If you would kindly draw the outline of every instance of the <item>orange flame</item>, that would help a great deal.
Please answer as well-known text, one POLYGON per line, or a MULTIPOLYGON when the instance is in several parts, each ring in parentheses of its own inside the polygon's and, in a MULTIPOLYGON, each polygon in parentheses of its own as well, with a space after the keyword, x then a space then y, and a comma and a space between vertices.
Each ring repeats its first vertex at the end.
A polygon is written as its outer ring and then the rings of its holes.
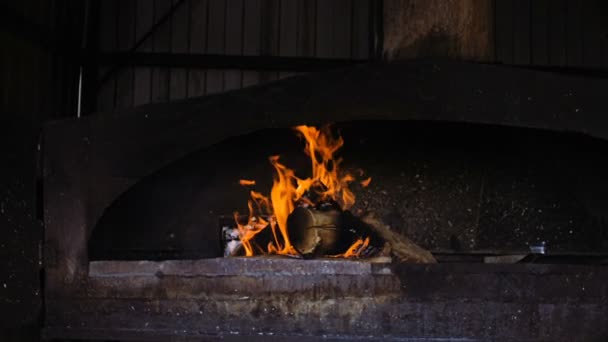
MULTIPOLYGON (((298 254, 290 241, 287 226, 287 218, 294 210, 298 201, 314 204, 305 194, 313 191, 318 197, 315 201, 334 201, 344 209, 349 209, 355 202, 355 195, 349 188, 349 184, 355 180, 355 176, 340 171, 341 159, 334 159, 334 155, 344 144, 342 137, 334 138, 328 126, 318 129, 314 127, 301 125, 294 128, 300 133, 306 142, 305 152, 311 160, 312 176, 304 179, 297 177, 295 171, 280 163, 279 156, 271 156, 269 159, 276 172, 269 198, 252 190, 250 194, 251 198, 248 202, 249 216, 246 224, 238 222, 238 213, 235 213, 235 219, 246 256, 251 256, 256 254, 255 246, 262 253, 262 249, 252 243, 252 239, 265 228, 271 226, 274 241, 269 242, 267 248, 268 253, 293 255, 298 254), (265 214, 269 220, 262 219, 265 214)), ((359 240, 343 256, 350 257, 366 247, 370 240, 359 240)), ((255 185, 255 181, 242 179, 238 182, 242 185, 255 185)), ((367 186, 372 179, 368 178, 360 184, 367 186)))
POLYGON ((368 236, 364 241, 361 237, 351 245, 345 253, 335 256, 336 257, 352 258, 357 257, 368 247, 370 242, 370 238, 368 236))
MULTIPOLYGON (((235 221, 237 225, 238 230, 240 239, 245 250, 245 256, 253 256, 254 254, 253 246, 251 243, 251 239, 261 231, 268 226, 268 222, 263 219, 263 218, 250 215, 246 224, 241 224, 239 221, 239 216, 237 211, 234 214, 235 221)), ((253 204, 250 199, 248 202, 249 213, 253 212, 253 204)))
POLYGON ((240 181, 239 179, 239 184, 243 186, 251 186, 256 184, 255 180, 251 180, 241 179, 240 181))
POLYGON ((370 177, 365 180, 361 181, 360 183, 362 187, 367 187, 370 183, 372 179, 371 177, 370 177))

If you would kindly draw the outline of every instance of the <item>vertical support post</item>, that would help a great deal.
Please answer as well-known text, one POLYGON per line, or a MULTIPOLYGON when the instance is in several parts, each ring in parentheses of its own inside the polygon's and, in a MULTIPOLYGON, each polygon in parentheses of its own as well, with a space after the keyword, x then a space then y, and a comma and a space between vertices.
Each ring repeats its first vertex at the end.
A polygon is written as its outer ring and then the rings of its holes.
POLYGON ((83 52, 80 56, 81 60, 80 65, 82 69, 82 114, 85 115, 94 112, 97 107, 96 103, 98 83, 97 84, 98 70, 99 29, 100 0, 88 0, 86 16, 85 25, 85 32, 83 44, 83 52))
POLYGON ((384 0, 369 0, 369 58, 373 61, 380 61, 383 59, 384 41, 384 0))

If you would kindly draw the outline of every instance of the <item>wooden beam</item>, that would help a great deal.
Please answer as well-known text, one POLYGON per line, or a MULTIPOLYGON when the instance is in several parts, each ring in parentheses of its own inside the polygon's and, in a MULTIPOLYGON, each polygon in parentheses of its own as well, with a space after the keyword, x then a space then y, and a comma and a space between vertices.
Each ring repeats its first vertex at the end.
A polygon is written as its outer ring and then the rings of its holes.
POLYGON ((247 56, 180 53, 150 53, 146 52, 120 53, 105 53, 98 56, 99 65, 114 65, 118 67, 131 66, 148 66, 182 68, 227 69, 254 70, 287 71, 296 71, 300 72, 325 70, 357 64, 365 63, 366 60, 327 58, 294 57, 278 56, 247 56))

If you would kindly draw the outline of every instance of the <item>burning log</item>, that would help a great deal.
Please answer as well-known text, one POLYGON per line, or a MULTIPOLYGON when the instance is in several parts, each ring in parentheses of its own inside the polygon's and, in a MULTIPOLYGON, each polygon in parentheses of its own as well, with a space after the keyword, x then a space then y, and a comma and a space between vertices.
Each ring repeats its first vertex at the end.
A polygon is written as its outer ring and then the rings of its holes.
POLYGON ((381 238, 391 246, 391 254, 401 262, 424 263, 435 263, 437 262, 431 253, 416 244, 406 237, 393 231, 390 227, 381 221, 372 213, 367 213, 360 218, 362 222, 366 224, 370 230, 381 238))
MULTIPOLYGON (((380 258, 384 260, 391 255, 399 262, 418 263, 436 263, 437 261, 430 252, 419 246, 406 237, 394 231, 371 213, 367 213, 359 217, 348 211, 330 210, 318 210, 299 207, 289 217, 290 236, 298 254, 292 256, 308 258, 324 257, 328 256, 350 258, 380 258)), ((225 256, 231 256, 244 255, 244 249, 238 237, 237 229, 226 226, 223 231, 225 247, 225 256)), ((257 235, 252 241, 253 245, 257 246, 271 238, 270 231, 266 231, 257 235)))
POLYGON ((322 211, 308 208, 298 207, 289 215, 288 224, 291 241, 297 251, 303 255, 316 256, 322 256, 340 253, 340 242, 343 234, 341 234, 341 212, 335 209, 322 211))
POLYGON ((302 255, 317 256, 332 255, 340 251, 344 252, 338 256, 349 257, 368 257, 381 255, 385 256, 392 255, 400 262, 427 263, 436 263, 435 259, 431 253, 416 244, 406 237, 392 230, 380 220, 375 217, 372 213, 368 213, 361 217, 354 216, 348 211, 340 211, 336 210, 322 211, 305 208, 298 208, 290 216, 290 234, 295 247, 302 255), (360 238, 362 235, 365 239, 360 238))

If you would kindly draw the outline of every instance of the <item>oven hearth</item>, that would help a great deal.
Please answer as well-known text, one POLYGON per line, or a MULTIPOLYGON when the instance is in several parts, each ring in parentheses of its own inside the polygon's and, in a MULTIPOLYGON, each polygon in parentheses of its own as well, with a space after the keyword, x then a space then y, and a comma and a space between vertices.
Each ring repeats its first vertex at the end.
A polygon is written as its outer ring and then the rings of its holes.
MULTIPOLYGON (((313 336, 339 340, 346 338, 366 338, 382 340, 402 340, 404 334, 425 338, 429 336, 490 339, 496 336, 506 339, 536 338, 548 339, 556 334, 571 336, 573 329, 583 334, 585 327, 577 327, 576 322, 582 318, 590 326, 600 323, 607 274, 605 270, 586 266, 574 266, 531 264, 492 265, 488 264, 441 264, 430 266, 407 264, 392 264, 386 260, 304 260, 265 256, 265 257, 162 261, 95 261, 90 264, 88 286, 96 291, 86 300, 71 299, 53 300, 49 304, 61 309, 48 317, 49 335, 62 333, 73 338, 88 338, 125 339, 129 338, 161 340, 168 337, 273 340, 291 339, 307 341, 313 336), (518 331, 522 324, 526 326, 526 332, 518 331), (70 322, 70 326, 61 326, 62 322, 70 322)), ((602 336, 602 331, 584 331, 585 337, 602 336)))

